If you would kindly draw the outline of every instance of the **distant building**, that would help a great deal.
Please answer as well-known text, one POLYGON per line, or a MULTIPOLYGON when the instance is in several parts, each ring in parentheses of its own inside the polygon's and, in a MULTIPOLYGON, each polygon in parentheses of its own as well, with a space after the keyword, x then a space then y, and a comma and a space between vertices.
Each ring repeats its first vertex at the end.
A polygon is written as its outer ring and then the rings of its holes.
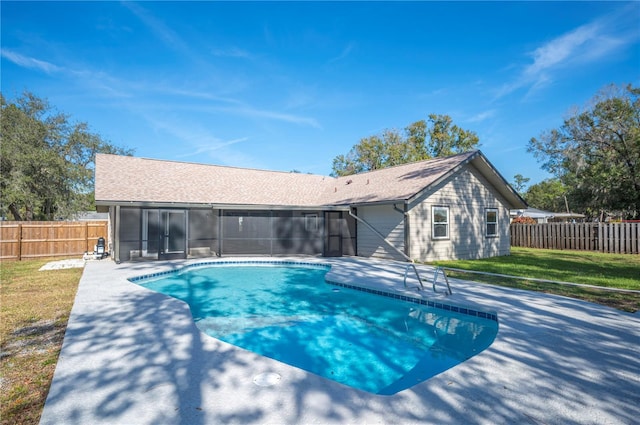
POLYGON ((531 217, 539 223, 564 222, 581 222, 585 220, 585 215, 577 213, 569 212, 567 213, 551 212, 534 208, 525 208, 527 209, 510 210, 510 216, 512 220, 517 217, 531 217))
POLYGON ((92 211, 84 211, 76 214, 73 219, 77 221, 98 221, 103 220, 107 221, 109 218, 109 213, 104 213, 92 211))

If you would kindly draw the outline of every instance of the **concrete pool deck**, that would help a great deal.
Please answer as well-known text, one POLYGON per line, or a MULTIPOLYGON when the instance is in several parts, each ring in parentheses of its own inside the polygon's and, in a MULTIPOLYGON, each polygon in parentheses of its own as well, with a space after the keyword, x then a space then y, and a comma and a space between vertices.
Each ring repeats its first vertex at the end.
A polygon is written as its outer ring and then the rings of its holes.
MULTIPOLYGON (((573 299, 451 279, 454 294, 448 298, 452 303, 475 304, 497 312, 500 328, 495 341, 489 348, 465 362, 411 388, 391 396, 379 396, 360 391, 216 340, 200 332, 193 322, 188 305, 130 282, 126 278, 168 270, 198 261, 183 261, 116 264, 109 260, 87 262, 79 287, 40 424, 241 424, 258 423, 281 424, 408 424, 412 423, 467 424, 631 424, 640 421, 640 316, 573 299), (274 386, 256 386, 253 378, 262 373, 278 373, 281 380, 274 386)), ((381 286, 403 291, 403 275, 406 264, 353 258, 313 259, 291 257, 293 261, 332 263, 332 279, 367 286, 381 286)), ((426 277, 433 271, 428 267, 418 267, 426 277)))

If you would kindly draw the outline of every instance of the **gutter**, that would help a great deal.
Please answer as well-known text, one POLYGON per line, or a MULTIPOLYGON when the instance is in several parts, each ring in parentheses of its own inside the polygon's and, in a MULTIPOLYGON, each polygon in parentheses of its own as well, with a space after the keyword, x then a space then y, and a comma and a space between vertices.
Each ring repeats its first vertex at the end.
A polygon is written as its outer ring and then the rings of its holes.
POLYGON ((349 207, 337 205, 279 205, 257 204, 224 204, 173 202, 122 201, 115 200, 111 201, 105 200, 95 201, 97 207, 119 206, 126 207, 157 208, 178 208, 183 209, 198 208, 228 210, 255 210, 259 211, 268 210, 279 210, 288 211, 292 210, 299 211, 347 211, 349 207))

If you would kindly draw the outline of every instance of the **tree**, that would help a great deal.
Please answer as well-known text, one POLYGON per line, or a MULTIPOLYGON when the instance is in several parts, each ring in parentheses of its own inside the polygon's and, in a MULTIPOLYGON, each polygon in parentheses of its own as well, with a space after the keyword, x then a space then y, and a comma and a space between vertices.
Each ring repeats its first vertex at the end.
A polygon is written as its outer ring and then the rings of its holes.
POLYGON ((548 211, 558 212, 563 211, 566 209, 565 197, 567 193, 567 189, 561 181, 557 179, 546 179, 539 183, 530 186, 524 194, 524 198, 528 205, 532 207, 548 211))
POLYGON ((429 114, 429 120, 430 126, 428 131, 429 139, 427 146, 427 152, 430 158, 443 157, 459 153, 467 152, 473 150, 479 143, 479 139, 476 133, 462 129, 457 126, 452 124, 452 119, 446 115, 441 115, 429 114))
POLYGON ((0 184, 0 212, 3 216, 9 211, 15 220, 51 220, 55 218, 69 218, 80 211, 89 209, 93 203, 93 171, 96 152, 131 155, 131 150, 117 147, 105 141, 98 135, 90 132, 87 123, 71 123, 68 116, 54 110, 47 102, 26 91, 12 103, 8 102, 0 92, 2 143, 0 147, 0 169, 2 177, 0 184))
POLYGON ((591 216, 599 215, 603 211, 619 213, 629 218, 638 218, 640 207, 640 89, 629 85, 625 87, 610 86, 594 97, 592 105, 581 111, 577 111, 564 121, 561 127, 543 133, 538 139, 532 138, 527 149, 542 163, 542 168, 554 174, 569 189, 568 196, 577 210, 591 216))
POLYGON ((403 132, 389 128, 378 135, 374 135, 362 139, 345 155, 339 155, 334 158, 332 168, 332 176, 344 176, 437 157, 441 157, 471 151, 479 145, 479 138, 474 132, 462 129, 452 123, 452 119, 446 115, 429 114, 428 120, 421 120, 413 123, 406 127, 403 132))
POLYGON ((530 180, 530 178, 527 178, 518 173, 514 177, 514 182, 511 184, 519 195, 523 196, 526 185, 530 180))

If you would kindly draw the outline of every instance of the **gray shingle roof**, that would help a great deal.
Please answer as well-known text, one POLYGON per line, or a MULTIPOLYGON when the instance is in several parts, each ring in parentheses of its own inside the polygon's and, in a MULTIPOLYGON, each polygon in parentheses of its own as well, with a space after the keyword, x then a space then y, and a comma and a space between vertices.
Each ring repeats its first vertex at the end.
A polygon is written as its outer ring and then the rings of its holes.
POLYGON ((95 198, 99 205, 133 202, 138 203, 162 203, 312 207, 317 206, 342 205, 407 200, 462 165, 482 155, 478 150, 467 153, 392 167, 365 173, 337 178, 317 175, 240 168, 102 154, 96 156, 95 198))
POLYGON ((98 154, 96 158, 95 196, 97 201, 121 201, 138 202, 261 205, 298 205, 302 206, 319 205, 324 186, 323 181, 331 178, 315 175, 267 171, 181 162, 157 160, 123 156, 98 154))
POLYGON ((442 158, 438 158, 396 166, 339 178, 335 181, 333 193, 325 193, 325 201, 329 204, 356 204, 376 202, 397 201, 409 199, 475 156, 479 151, 470 152, 442 158))

